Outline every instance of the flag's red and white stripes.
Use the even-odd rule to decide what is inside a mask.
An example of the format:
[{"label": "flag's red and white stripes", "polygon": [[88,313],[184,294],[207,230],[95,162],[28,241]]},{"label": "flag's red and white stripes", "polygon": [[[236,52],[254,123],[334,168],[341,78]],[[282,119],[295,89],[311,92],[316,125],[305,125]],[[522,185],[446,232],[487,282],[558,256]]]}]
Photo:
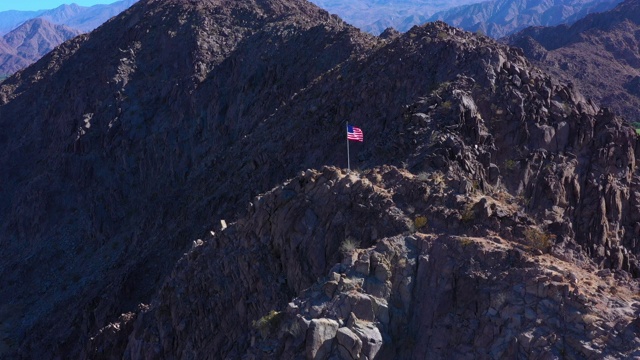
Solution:
[{"label": "flag's red and white stripes", "polygon": [[347,125],[347,139],[350,140],[356,141],[363,142],[363,133],[361,129],[353,126],[351,125]]}]

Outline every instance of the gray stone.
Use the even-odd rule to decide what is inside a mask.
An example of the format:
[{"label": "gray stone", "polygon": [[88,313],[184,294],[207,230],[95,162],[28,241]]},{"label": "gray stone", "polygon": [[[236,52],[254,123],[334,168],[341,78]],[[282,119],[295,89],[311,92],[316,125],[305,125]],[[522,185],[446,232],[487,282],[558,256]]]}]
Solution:
[{"label": "gray stone", "polygon": [[525,318],[528,320],[534,320],[537,318],[537,314],[536,313],[533,309],[529,308],[526,308],[525,311]]},{"label": "gray stone", "polygon": [[338,282],[336,281],[327,281],[323,286],[323,291],[326,296],[330,298],[332,298],[335,292],[338,287]]},{"label": "gray stone", "polygon": [[321,318],[321,319],[312,319],[306,334],[306,351],[307,359],[326,359],[330,353],[333,343],[335,337],[339,326],[337,322],[331,319]]},{"label": "gray stone", "polygon": [[348,327],[343,327],[338,329],[337,333],[336,338],[340,346],[339,349],[341,356],[344,358],[359,359],[363,344],[361,339],[352,331]]},{"label": "gray stone", "polygon": [[352,293],[348,295],[349,302],[351,306],[351,311],[360,319],[368,321],[375,321],[374,302],[370,296],[360,293]]},{"label": "gray stone", "polygon": [[369,359],[374,359],[376,355],[382,347],[383,341],[381,333],[374,323],[368,321],[360,320],[352,313],[348,322],[348,326],[362,341],[363,345],[362,354]]}]

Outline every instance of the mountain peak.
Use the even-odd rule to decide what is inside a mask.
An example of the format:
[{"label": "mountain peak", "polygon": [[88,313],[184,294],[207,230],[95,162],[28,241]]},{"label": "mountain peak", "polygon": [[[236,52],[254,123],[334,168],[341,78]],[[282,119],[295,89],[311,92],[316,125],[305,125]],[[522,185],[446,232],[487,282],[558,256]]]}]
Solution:
[{"label": "mountain peak", "polygon": [[3,59],[0,63],[0,74],[12,74],[34,62],[63,42],[80,34],[81,32],[63,25],[56,25],[42,18],[34,18],[25,22],[7,34],[2,37],[2,46],[0,43],[0,55]]},{"label": "mountain peak", "polygon": [[274,19],[281,17],[285,17],[289,18],[299,16],[303,16],[315,19],[328,16],[327,12],[306,0],[240,0],[236,1],[232,0],[203,0],[199,1],[183,0],[148,0],[143,2],[145,6],[154,7],[152,6],[167,7],[177,6],[187,9],[192,9],[202,11],[216,9],[214,15],[228,15],[240,20],[245,16],[252,14],[267,18]]},{"label": "mountain peak", "polygon": [[77,10],[84,7],[82,7],[75,3],[70,3],[72,4],[63,4],[57,7],[56,9],[65,10]]},{"label": "mountain peak", "polygon": [[[55,304],[74,303],[77,308],[85,308],[90,298],[114,299],[123,296],[131,300],[115,304],[119,312],[133,311],[139,303],[150,299],[169,267],[155,267],[160,257],[172,263],[180,255],[176,252],[201,231],[201,226],[195,224],[237,212],[237,204],[272,186],[274,176],[279,177],[285,171],[233,180],[247,187],[242,198],[223,204],[214,199],[238,195],[231,192],[201,198],[202,206],[184,207],[179,194],[189,186],[213,186],[209,181],[192,183],[207,166],[220,161],[214,159],[244,139],[253,139],[256,129],[288,102],[332,69],[375,48],[378,39],[345,24],[307,1],[209,1],[150,0],[142,1],[89,34],[64,43],[35,64],[0,84],[0,143],[10,148],[37,149],[36,143],[46,144],[35,152],[26,149],[26,158],[45,156],[49,161],[34,161],[30,167],[53,166],[87,173],[64,185],[60,182],[48,188],[84,188],[82,177],[91,184],[97,181],[116,195],[105,208],[124,208],[147,197],[149,190],[161,194],[138,211],[127,215],[91,210],[70,223],[59,222],[42,237],[59,244],[54,238],[62,236],[72,249],[81,247],[98,256],[95,268],[82,271],[81,280],[69,284],[65,279],[81,268],[84,256],[71,252],[58,259],[68,264],[60,268],[66,275],[54,279],[55,284],[45,297]],[[16,326],[16,337],[28,328],[36,334],[19,347],[39,354],[55,345],[61,354],[79,353],[89,340],[70,340],[83,330],[70,324],[81,319],[57,322],[63,312],[53,315],[35,305],[27,309],[29,321],[14,319],[27,327]],[[177,201],[169,212],[176,219],[188,219],[194,226],[184,234],[161,235],[163,225],[132,238],[126,227],[103,227],[89,218],[95,216],[124,224],[136,218],[161,216],[168,202]],[[38,170],[7,164],[14,161],[0,154],[0,165],[13,168],[11,186],[0,189],[0,197],[5,198],[5,189],[16,202],[0,202],[0,220],[12,213],[11,205],[21,201],[23,185],[32,181],[27,174]],[[156,166],[146,167],[142,158],[162,160],[160,180],[161,186],[145,186]],[[23,137],[8,135],[22,126],[15,118],[32,118],[27,127],[34,126],[40,135]],[[84,208],[107,193],[100,191],[86,197],[74,197],[68,206]],[[15,258],[22,261],[32,253],[40,253],[41,247],[21,248],[17,242],[11,248],[19,253]],[[102,242],[103,235],[119,243],[131,250],[121,252]],[[111,316],[100,316],[86,324],[95,331]],[[133,268],[140,274],[154,274],[145,279],[123,275]],[[200,148],[200,157],[179,149],[184,146]],[[122,187],[121,181],[140,171],[129,187]],[[28,282],[40,280],[16,271],[15,276],[29,278]],[[254,160],[241,155],[242,161],[252,168]],[[216,182],[231,180],[217,175],[208,178]],[[129,251],[138,252],[137,260],[128,260]],[[38,287],[33,284],[22,288],[27,292],[35,291]],[[262,160],[256,159],[255,165],[263,174]],[[98,255],[107,252],[115,256],[107,260]],[[0,292],[0,302],[9,294],[3,288]],[[89,289],[84,285],[95,281],[101,284]],[[129,160],[112,162],[126,153]],[[111,289],[104,288],[107,281],[118,286]],[[122,261],[131,263],[123,268],[116,264]],[[60,141],[43,140],[51,135]],[[87,291],[93,293],[87,297],[79,295]],[[56,213],[64,217],[67,210]],[[135,294],[123,295],[133,289]]]},{"label": "mountain peak", "polygon": [[20,55],[26,58],[35,60],[52,50],[56,46],[65,41],[82,33],[78,30],[62,25],[56,25],[42,18],[35,18],[27,21],[3,37],[6,43],[16,49]]}]

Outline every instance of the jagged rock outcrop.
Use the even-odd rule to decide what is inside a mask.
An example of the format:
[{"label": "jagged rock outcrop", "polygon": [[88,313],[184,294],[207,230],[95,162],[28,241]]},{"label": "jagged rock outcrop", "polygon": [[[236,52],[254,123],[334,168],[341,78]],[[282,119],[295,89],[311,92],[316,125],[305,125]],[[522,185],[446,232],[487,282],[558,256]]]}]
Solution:
[{"label": "jagged rock outcrop", "polygon": [[[112,358],[205,358],[215,353],[215,358],[401,359],[440,358],[536,358],[566,356],[572,358],[627,358],[640,355],[637,285],[624,272],[596,271],[587,261],[584,268],[550,255],[533,255],[531,245],[508,241],[495,234],[474,238],[474,225],[485,226],[486,218],[466,218],[462,207],[449,207],[451,203],[481,196],[478,190],[464,197],[434,178],[425,179],[391,166],[355,174],[332,168],[306,172],[257,199],[247,217],[212,237],[194,242],[194,248],[185,254],[151,306],[125,322],[128,330],[118,336],[126,339]],[[91,359],[117,348],[113,334],[105,333],[93,339]],[[514,222],[530,226],[514,211],[493,217],[498,227]],[[444,219],[457,235],[442,234],[430,222],[436,218]],[[497,198],[483,197],[499,209],[522,210],[522,206],[510,205]]]},{"label": "jagged rock outcrop", "polygon": [[[391,242],[399,247],[414,227],[430,229],[412,241],[428,256],[450,256],[440,248],[457,237],[500,238],[506,248],[524,246],[565,259],[569,265],[608,269],[637,277],[638,171],[635,164],[637,139],[631,128],[572,89],[531,66],[520,51],[437,22],[385,40],[365,34],[307,2],[282,0],[144,0],[91,34],[75,38],[0,85],[0,145],[7,150],[0,157],[0,239],[0,314],[5,314],[0,356],[15,358],[98,357],[189,357],[195,354],[225,354],[232,358],[268,345],[251,341],[250,326],[253,321],[305,294],[341,260],[339,248],[349,234],[366,249]],[[337,343],[348,353],[385,354],[388,335],[400,342],[403,334],[371,324],[385,313],[362,313],[372,302],[368,290],[347,299],[339,296],[340,280],[322,282],[324,292],[333,293],[350,312],[324,317],[322,302],[309,307],[320,317],[309,337],[310,353],[333,354]],[[262,203],[253,199],[307,169],[346,165],[344,127],[345,119],[365,130],[365,143],[351,146],[353,167],[397,166],[374,172],[383,178],[357,181],[330,167],[322,177],[312,170],[272,193]],[[600,351],[604,354],[631,354],[631,340]],[[447,356],[441,345],[419,341],[411,355],[434,349]],[[304,181],[321,181],[336,180],[307,195]],[[532,355],[561,350],[543,342],[533,345]],[[400,285],[400,300],[420,301]],[[419,311],[432,312],[437,301],[422,304]],[[226,228],[215,225],[222,219],[235,224]],[[432,296],[447,297],[438,286]],[[287,213],[271,208],[294,206]],[[613,320],[629,321],[626,312]]]},{"label": "jagged rock outcrop", "polygon": [[[462,183],[496,191],[502,189],[529,202],[528,209],[546,221],[560,241],[567,241],[576,247],[582,247],[605,266],[624,269],[638,276],[637,249],[634,239],[635,219],[638,204],[634,195],[638,175],[635,163],[637,138],[634,130],[605,110],[601,110],[575,90],[532,68],[518,50],[497,46],[487,38],[478,38],[438,23],[415,29],[370,57],[363,70],[368,77],[383,73],[381,63],[388,69],[396,64],[383,62],[395,55],[402,60],[402,68],[418,72],[428,68],[417,81],[409,77],[400,84],[388,81],[380,74],[378,84],[368,84],[363,92],[385,95],[387,89],[397,96],[385,101],[392,104],[395,99],[404,99],[406,89],[412,89],[415,101],[399,113],[387,112],[386,118],[404,118],[403,122],[368,122],[367,126],[374,135],[370,140],[375,144],[360,154],[363,160],[400,157],[413,172],[440,170],[451,173]],[[376,115],[367,109],[354,112],[356,117],[371,118]],[[311,94],[303,100],[313,103],[317,94]],[[303,113],[295,116],[309,116]]]},{"label": "jagged rock outcrop", "polygon": [[640,105],[640,94],[637,84],[640,73],[640,58],[638,54],[640,43],[637,35],[640,25],[640,2],[633,0],[623,2],[612,10],[588,16],[570,26],[562,25],[555,27],[536,27],[526,29],[505,39],[508,43],[522,48],[527,56],[538,66],[563,81],[572,83],[585,95],[602,105],[608,107],[614,112],[621,115],[631,122],[637,122],[637,109]]}]

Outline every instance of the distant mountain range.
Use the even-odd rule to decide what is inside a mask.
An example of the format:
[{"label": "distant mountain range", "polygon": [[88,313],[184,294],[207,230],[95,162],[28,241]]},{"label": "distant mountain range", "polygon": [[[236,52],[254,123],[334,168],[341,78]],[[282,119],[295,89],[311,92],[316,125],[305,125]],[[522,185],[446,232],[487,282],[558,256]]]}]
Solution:
[{"label": "distant mountain range", "polygon": [[413,25],[425,23],[429,17],[437,12],[456,7],[476,3],[481,0],[455,0],[449,1],[435,0],[392,0],[388,1],[380,0],[355,0],[351,1],[337,0],[310,0],[314,3],[330,12],[338,15],[349,23],[365,31],[375,34],[380,34],[387,28],[392,27],[399,30],[404,31],[408,30]]},{"label": "distant mountain range", "polygon": [[566,23],[572,23],[591,13],[605,11],[611,9],[621,2],[620,0],[543,0],[539,1],[517,0],[497,0],[458,7],[437,13],[428,19],[428,21],[442,20],[451,25],[470,31],[479,31],[495,38],[502,37],[530,26],[551,26]]},{"label": "distant mountain range", "polygon": [[110,4],[103,4],[95,5],[90,7],[80,6],[76,4],[64,4],[54,9],[33,11],[15,11],[15,10],[0,12],[0,35],[8,33],[24,22],[37,17],[42,18],[54,24],[65,25],[86,32],[93,30],[112,17],[118,14],[128,8],[139,0],[123,0]]},{"label": "distant mountain range", "polygon": [[75,4],[63,5],[51,10],[29,11],[10,11],[0,12],[0,64],[0,81],[7,76],[16,72],[35,62],[44,55],[63,42],[83,33],[91,31],[106,21],[128,8],[139,0],[123,0],[111,4],[86,7]]},{"label": "distant mountain range", "polygon": [[35,62],[58,45],[67,40],[81,34],[80,30],[74,29],[64,25],[57,25],[40,18],[29,20],[1,38],[0,47],[0,74],[11,74]]},{"label": "distant mountain range", "polygon": [[392,27],[402,32],[408,31],[412,26],[432,21],[441,20],[451,25],[470,31],[479,31],[495,38],[500,38],[527,27],[537,25],[548,26],[574,22],[591,13],[612,9],[621,0],[545,0],[537,1],[515,0],[500,0],[481,2],[477,0],[458,0],[449,2],[422,0],[409,1],[403,0],[393,0],[389,1],[371,0],[344,1],[340,0],[314,0],[313,2],[329,11],[340,16],[348,22],[370,33],[379,34],[387,28]]},{"label": "distant mountain range", "polygon": [[504,40],[509,43],[522,48],[527,56],[538,66],[550,73],[577,87],[586,95],[602,105],[610,108],[631,122],[640,121],[637,110],[640,106],[640,2],[627,0],[608,12],[590,15],[570,26],[564,25],[553,27],[531,27]]},{"label": "distant mountain range", "polygon": [[[389,27],[403,32],[415,25],[431,21],[442,20],[451,25],[470,31],[483,33],[495,38],[503,37],[530,26],[549,26],[574,22],[590,13],[604,11],[615,7],[621,0],[546,0],[534,2],[522,0],[498,0],[479,3],[475,0],[457,0],[450,2],[426,0],[358,0],[354,1],[332,0],[314,0],[313,2],[332,13],[336,13],[348,22],[370,33],[379,34]],[[20,52],[14,48],[15,40],[0,45],[0,79],[21,69],[34,62],[45,53],[62,42],[80,33],[91,31],[110,18],[128,8],[139,0],[124,0],[112,4],[87,7],[79,6],[75,4],[65,5],[50,10],[30,11],[10,11],[0,12],[0,34],[16,39],[23,39]],[[24,23],[34,18],[40,18],[46,21],[35,24]],[[37,32],[24,32],[36,26]],[[54,25],[67,25],[66,29]]]}]

